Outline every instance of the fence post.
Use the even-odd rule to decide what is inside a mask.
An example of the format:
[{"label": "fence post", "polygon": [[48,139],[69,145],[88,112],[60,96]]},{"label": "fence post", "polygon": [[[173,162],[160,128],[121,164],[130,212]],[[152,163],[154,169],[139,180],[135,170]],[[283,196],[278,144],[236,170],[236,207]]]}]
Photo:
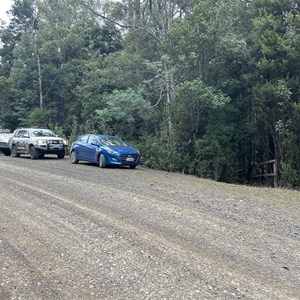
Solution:
[{"label": "fence post", "polygon": [[277,188],[278,187],[277,178],[277,163],[276,159],[273,163],[273,171],[274,175],[273,182],[274,188]]}]

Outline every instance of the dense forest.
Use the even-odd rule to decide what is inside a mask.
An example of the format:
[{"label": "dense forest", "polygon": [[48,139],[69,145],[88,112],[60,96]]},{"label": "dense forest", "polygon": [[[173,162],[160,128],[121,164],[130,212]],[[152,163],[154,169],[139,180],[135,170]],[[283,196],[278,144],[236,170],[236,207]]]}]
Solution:
[{"label": "dense forest", "polygon": [[140,150],[145,164],[152,168],[185,173],[227,182],[256,183],[272,183],[272,177],[256,176],[266,172],[275,172],[269,169],[272,165],[260,165],[264,162],[276,160],[278,171],[278,184],[283,187],[300,188],[300,0],[132,0],[14,0],[8,24],[3,21],[0,26],[0,125],[11,130],[21,126],[41,126],[50,128],[72,141],[78,133],[91,132],[114,134],[131,143]]}]

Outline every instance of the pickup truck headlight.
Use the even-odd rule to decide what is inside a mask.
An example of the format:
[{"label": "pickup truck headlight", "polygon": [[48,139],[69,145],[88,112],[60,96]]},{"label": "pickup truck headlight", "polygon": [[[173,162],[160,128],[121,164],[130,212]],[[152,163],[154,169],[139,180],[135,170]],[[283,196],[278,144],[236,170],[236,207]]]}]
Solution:
[{"label": "pickup truck headlight", "polygon": [[47,145],[47,141],[45,140],[37,140],[37,144],[40,145]]}]

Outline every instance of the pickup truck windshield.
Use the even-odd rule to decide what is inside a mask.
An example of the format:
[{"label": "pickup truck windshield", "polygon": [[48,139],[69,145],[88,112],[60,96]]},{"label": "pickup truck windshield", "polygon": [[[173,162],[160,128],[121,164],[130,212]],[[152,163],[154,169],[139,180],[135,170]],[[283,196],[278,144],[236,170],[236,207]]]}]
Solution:
[{"label": "pickup truck windshield", "polygon": [[34,130],[36,131],[32,131],[32,135],[36,137],[55,137],[55,135],[52,131],[48,130]]}]

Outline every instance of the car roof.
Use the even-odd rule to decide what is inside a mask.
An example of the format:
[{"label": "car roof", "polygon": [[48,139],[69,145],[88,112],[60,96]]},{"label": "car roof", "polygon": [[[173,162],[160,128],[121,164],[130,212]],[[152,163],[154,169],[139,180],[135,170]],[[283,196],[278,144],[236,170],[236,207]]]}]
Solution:
[{"label": "car roof", "polygon": [[102,134],[94,134],[98,137],[116,137],[112,135]]},{"label": "car roof", "polygon": [[50,129],[46,128],[37,128],[28,127],[24,128],[19,128],[15,130],[49,130],[52,131]]},{"label": "car roof", "polygon": [[86,133],[84,134],[80,134],[79,133],[78,138],[86,135],[93,135],[97,137],[117,137],[113,135],[104,134],[94,133]]},{"label": "car roof", "polygon": [[94,136],[99,139],[104,138],[113,138],[122,140],[118,137],[113,135],[104,134],[92,133],[83,133],[85,134],[80,134],[76,137],[76,141],[80,140],[82,138],[80,137],[87,136]]}]

